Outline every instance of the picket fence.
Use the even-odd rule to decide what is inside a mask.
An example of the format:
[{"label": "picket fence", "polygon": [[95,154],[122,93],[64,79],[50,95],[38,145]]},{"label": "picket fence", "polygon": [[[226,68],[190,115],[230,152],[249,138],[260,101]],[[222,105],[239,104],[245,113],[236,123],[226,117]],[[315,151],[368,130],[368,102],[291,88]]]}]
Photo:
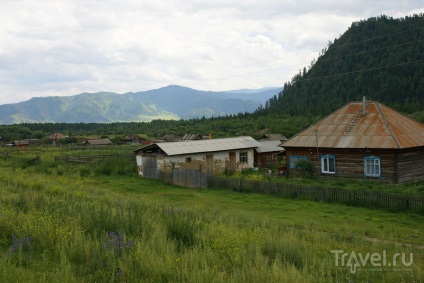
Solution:
[{"label": "picket fence", "polygon": [[330,187],[310,186],[288,184],[271,182],[255,181],[243,179],[239,179],[210,176],[208,178],[208,188],[215,189],[230,189],[238,192],[249,193],[261,193],[285,198],[300,199],[323,202],[334,203],[371,208],[380,208],[395,212],[410,211],[415,213],[424,214],[424,197],[420,196],[393,194],[384,192],[357,190]]}]

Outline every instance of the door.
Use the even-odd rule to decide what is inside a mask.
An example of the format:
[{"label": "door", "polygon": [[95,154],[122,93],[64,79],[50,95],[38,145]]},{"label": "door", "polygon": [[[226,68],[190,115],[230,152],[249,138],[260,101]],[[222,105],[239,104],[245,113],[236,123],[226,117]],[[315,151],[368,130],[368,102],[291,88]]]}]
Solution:
[{"label": "door", "polygon": [[231,152],[229,153],[230,161],[230,169],[229,167],[230,172],[235,172],[236,170],[236,154],[235,152]]},{"label": "door", "polygon": [[208,176],[212,175],[213,173],[213,167],[214,159],[213,155],[206,155],[206,171]]},{"label": "door", "polygon": [[143,174],[142,172],[143,177],[149,178],[156,179],[158,178],[157,157],[155,156],[143,156],[142,159],[142,168]]}]

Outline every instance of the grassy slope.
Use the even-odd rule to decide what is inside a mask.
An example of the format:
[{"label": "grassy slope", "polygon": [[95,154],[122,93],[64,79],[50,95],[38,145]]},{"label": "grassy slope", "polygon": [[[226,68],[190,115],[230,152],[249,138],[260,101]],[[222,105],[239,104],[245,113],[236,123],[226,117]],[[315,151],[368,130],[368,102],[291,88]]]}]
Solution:
[{"label": "grassy slope", "polygon": [[235,216],[258,221],[267,221],[280,225],[288,225],[307,230],[311,228],[328,233],[341,233],[348,237],[353,237],[364,240],[368,238],[389,239],[394,242],[418,245],[424,245],[424,225],[423,227],[424,216],[404,213],[391,213],[380,210],[373,210],[334,204],[277,198],[270,196],[258,194],[244,194],[231,191],[205,190],[192,189],[165,185],[155,180],[127,177],[117,179],[112,177],[98,179],[95,183],[109,189],[149,203],[166,206],[201,208],[209,212]]}]

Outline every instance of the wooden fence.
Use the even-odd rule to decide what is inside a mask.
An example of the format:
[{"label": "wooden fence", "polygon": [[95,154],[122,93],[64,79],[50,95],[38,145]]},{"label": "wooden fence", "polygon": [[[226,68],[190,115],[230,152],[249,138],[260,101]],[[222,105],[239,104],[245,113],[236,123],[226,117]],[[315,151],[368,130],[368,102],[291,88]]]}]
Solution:
[{"label": "wooden fence", "polygon": [[335,203],[372,208],[380,208],[395,212],[406,211],[411,211],[417,213],[424,214],[424,197],[408,195],[401,195],[382,192],[372,191],[351,190],[340,188],[333,188],[313,186],[304,186],[288,184],[247,180],[243,179],[237,179],[209,176],[208,179],[208,187],[215,189],[231,189],[235,191],[249,193],[260,193],[272,195],[285,198],[296,198],[314,201],[320,201],[324,202]]},{"label": "wooden fence", "polygon": [[166,183],[184,187],[195,188],[208,188],[208,175],[200,170],[186,169],[178,168],[174,168],[171,173],[166,173],[160,172],[158,178]]},{"label": "wooden fence", "polygon": [[117,159],[115,160],[124,159],[131,159],[131,162],[135,162],[133,154],[99,154],[97,155],[78,155],[72,156],[68,155],[64,156],[57,156],[55,157],[55,161],[75,162],[78,163],[98,163],[101,161],[106,160],[110,160]]}]

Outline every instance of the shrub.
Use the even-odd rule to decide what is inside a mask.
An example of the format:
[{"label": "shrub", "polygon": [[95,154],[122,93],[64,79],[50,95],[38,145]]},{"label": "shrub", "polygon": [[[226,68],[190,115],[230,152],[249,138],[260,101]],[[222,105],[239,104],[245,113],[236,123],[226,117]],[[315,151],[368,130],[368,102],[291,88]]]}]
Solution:
[{"label": "shrub", "polygon": [[302,159],[302,160],[297,161],[295,165],[297,169],[301,171],[302,172],[304,177],[311,178],[314,176],[315,168],[314,164],[311,161]]}]

